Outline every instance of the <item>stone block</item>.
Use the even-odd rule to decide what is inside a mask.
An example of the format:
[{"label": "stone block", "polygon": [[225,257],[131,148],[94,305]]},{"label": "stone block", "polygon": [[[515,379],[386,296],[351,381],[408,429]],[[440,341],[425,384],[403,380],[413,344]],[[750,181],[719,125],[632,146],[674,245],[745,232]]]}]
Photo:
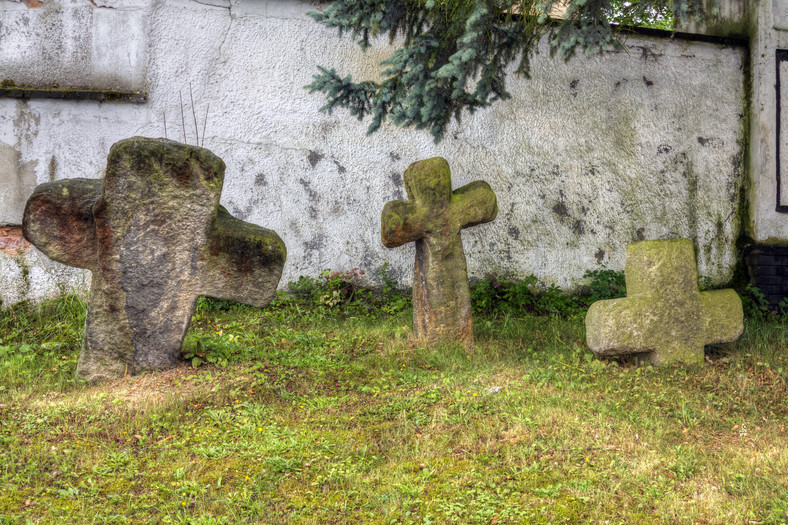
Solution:
[{"label": "stone block", "polygon": [[651,361],[657,364],[680,362],[689,363],[703,363],[705,345],[735,341],[743,331],[743,314],[741,300],[732,289],[699,292],[697,286],[697,270],[692,242],[687,239],[634,242],[628,247],[625,274],[627,298],[599,301],[590,306],[586,319],[586,335],[588,345],[597,356],[604,357],[638,353],[648,354]]},{"label": "stone block", "polygon": [[137,137],[118,142],[110,149],[105,180],[72,179],[39,185],[27,202],[23,225],[24,236],[50,258],[68,265],[89,269],[93,273],[84,338],[76,375],[90,382],[109,380],[129,374],[172,367],[177,363],[198,295],[206,295],[262,307],[274,296],[286,257],[285,245],[275,232],[231,217],[219,204],[225,169],[223,161],[206,149],[162,139]]},{"label": "stone block", "polygon": [[417,339],[429,341],[459,341],[467,345],[473,344],[473,328],[466,261],[460,233],[461,229],[491,221],[497,216],[497,203],[495,194],[486,182],[476,181],[452,191],[450,167],[444,158],[433,158],[413,163],[405,172],[404,179],[409,201],[393,201],[385,204],[381,220],[381,236],[383,244],[390,248],[414,241],[416,245],[416,255],[413,288],[414,334]]}]

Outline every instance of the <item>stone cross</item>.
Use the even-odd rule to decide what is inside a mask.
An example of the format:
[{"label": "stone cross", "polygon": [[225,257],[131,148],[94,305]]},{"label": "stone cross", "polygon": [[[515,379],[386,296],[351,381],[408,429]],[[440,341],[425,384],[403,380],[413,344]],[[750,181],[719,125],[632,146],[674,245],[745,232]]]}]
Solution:
[{"label": "stone cross", "polygon": [[460,232],[464,228],[491,221],[497,216],[496,196],[486,182],[475,181],[452,192],[450,170],[446,159],[436,157],[414,163],[404,173],[404,182],[410,201],[393,201],[386,204],[382,213],[382,241],[385,246],[391,248],[415,241],[416,250],[413,288],[414,334],[417,339],[432,341],[458,340],[467,345],[473,344],[473,329],[466,263]]},{"label": "stone cross", "polygon": [[82,349],[76,375],[92,383],[147,371],[175,366],[198,296],[202,295],[260,306],[266,305],[274,295],[286,257],[285,245],[275,232],[233,218],[219,204],[225,169],[223,161],[208,150],[163,139],[136,137],[115,143],[110,150],[105,180],[72,179],[39,185],[27,202],[23,222],[24,236],[49,257],[64,264],[90,269],[92,281]]},{"label": "stone cross", "polygon": [[649,359],[657,365],[676,362],[703,363],[705,345],[735,341],[743,332],[743,313],[741,300],[733,289],[699,292],[697,285],[698,278],[693,245],[689,239],[636,242],[628,246],[625,273],[627,298],[599,301],[591,305],[586,316],[586,336],[589,347],[599,357],[648,352]]}]

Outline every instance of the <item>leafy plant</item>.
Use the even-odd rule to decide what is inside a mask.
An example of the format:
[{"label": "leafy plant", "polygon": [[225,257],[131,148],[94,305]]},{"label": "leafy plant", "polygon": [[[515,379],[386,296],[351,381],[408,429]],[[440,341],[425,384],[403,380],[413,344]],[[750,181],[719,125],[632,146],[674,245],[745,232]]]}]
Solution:
[{"label": "leafy plant", "polygon": [[411,303],[411,294],[399,289],[397,281],[394,278],[389,264],[386,262],[375,272],[376,278],[384,284],[380,290],[380,294],[379,299],[381,304],[381,308],[385,313],[390,315],[401,311],[407,308]]},{"label": "leafy plant", "polygon": [[393,314],[406,308],[410,303],[410,296],[399,289],[397,281],[393,277],[390,266],[386,262],[375,273],[378,282],[382,282],[382,286],[378,289],[373,289],[366,287],[364,282],[365,270],[359,268],[343,271],[324,270],[318,278],[300,276],[297,281],[291,281],[288,286],[291,293],[295,298],[309,301],[329,310],[341,307],[344,312],[354,311],[368,315],[373,315],[378,308],[385,314]]},{"label": "leafy plant", "polygon": [[590,279],[588,286],[588,303],[590,304],[597,301],[618,298],[626,296],[626,287],[624,275],[623,271],[616,271],[607,269],[585,271],[584,278]]},{"label": "leafy plant", "polygon": [[491,313],[495,311],[515,313],[523,313],[527,311],[533,311],[537,300],[533,290],[538,281],[536,277],[530,276],[520,280],[505,276],[500,276],[496,274],[489,274],[486,278],[475,283],[471,288],[471,301],[475,313]]},{"label": "leafy plant", "polygon": [[217,338],[207,335],[196,336],[192,338],[195,343],[184,346],[189,349],[184,351],[183,358],[191,362],[192,367],[196,368],[205,363],[213,364],[222,368],[226,367],[230,362],[233,356],[238,350],[238,336],[231,334],[224,334],[221,330],[214,335],[220,336]]},{"label": "leafy plant", "polygon": [[299,276],[298,281],[290,281],[288,284],[289,292],[299,299],[307,299],[312,297],[316,291],[320,289],[320,284],[317,279],[307,276]]},{"label": "leafy plant", "polygon": [[320,289],[325,293],[320,294],[319,302],[332,307],[342,303],[349,303],[353,301],[357,293],[361,293],[362,287],[360,284],[360,279],[366,272],[358,268],[353,269],[342,272],[326,270],[321,273],[320,277],[323,281],[322,285]]},{"label": "leafy plant", "polygon": [[568,294],[555,284],[550,284],[544,291],[537,295],[537,300],[535,306],[535,314],[542,315],[562,317],[572,317],[583,314],[586,308],[582,300],[577,296]]},{"label": "leafy plant", "polygon": [[491,274],[471,286],[471,298],[473,309],[476,314],[490,314],[496,312],[520,315],[527,314],[546,316],[571,317],[583,314],[590,304],[599,300],[622,297],[626,295],[626,289],[623,272],[604,269],[585,272],[584,277],[591,279],[586,290],[579,294],[571,294],[554,284],[546,285],[540,283],[534,275],[519,279]]},{"label": "leafy plant", "polygon": [[788,312],[788,297],[784,297],[778,304],[779,312],[780,310],[781,315],[785,316]]},{"label": "leafy plant", "polygon": [[749,284],[745,287],[744,292],[741,296],[744,313],[746,317],[761,320],[765,320],[773,315],[770,305],[766,299],[764,294],[755,286]]}]

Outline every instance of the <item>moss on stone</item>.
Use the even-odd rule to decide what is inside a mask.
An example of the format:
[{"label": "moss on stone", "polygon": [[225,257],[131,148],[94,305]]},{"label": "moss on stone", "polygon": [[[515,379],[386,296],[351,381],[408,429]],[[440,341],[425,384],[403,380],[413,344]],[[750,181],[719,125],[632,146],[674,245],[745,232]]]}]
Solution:
[{"label": "moss on stone", "polygon": [[699,293],[697,286],[697,272],[692,243],[687,239],[634,242],[628,247],[625,271],[627,298],[595,302],[590,308],[586,317],[587,343],[594,353],[601,357],[635,353],[649,353],[652,361],[658,364],[678,362],[691,363],[703,363],[705,345],[735,341],[743,330],[743,315],[741,301],[733,289]]},{"label": "moss on stone", "polygon": [[285,261],[287,252],[285,244],[276,232],[232,217],[224,208],[219,208],[213,224],[209,249],[213,253],[225,253],[238,267],[255,266],[283,265]]},{"label": "moss on stone", "polygon": [[439,156],[410,164],[404,175],[404,182],[408,197],[412,201],[424,205],[432,205],[442,202],[448,203],[452,195],[450,169],[447,161]]},{"label": "moss on stone", "polygon": [[384,246],[393,247],[416,241],[413,294],[414,312],[414,333],[417,339],[433,341],[459,341],[469,346],[474,341],[466,261],[460,234],[461,229],[494,219],[497,213],[496,197],[487,183],[476,181],[452,192],[449,163],[440,157],[412,163],[403,176],[410,202],[393,201],[386,204],[381,217],[381,236]]}]

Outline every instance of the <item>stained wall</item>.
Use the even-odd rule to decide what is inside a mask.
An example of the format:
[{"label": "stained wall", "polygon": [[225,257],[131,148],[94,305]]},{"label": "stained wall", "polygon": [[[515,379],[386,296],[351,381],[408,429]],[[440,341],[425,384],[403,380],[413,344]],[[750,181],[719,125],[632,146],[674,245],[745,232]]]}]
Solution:
[{"label": "stained wall", "polygon": [[[294,0],[249,2],[125,0],[121,2],[51,1],[34,10],[24,3],[0,0],[0,76],[24,85],[121,89],[146,92],[146,103],[0,98],[0,215],[3,225],[19,224],[23,202],[35,183],[74,177],[101,178],[110,144],[132,135],[165,136],[194,144],[198,140],[225,160],[227,168],[222,204],[237,217],[276,230],[289,247],[282,285],[302,275],[361,267],[370,275],[387,262],[403,285],[410,283],[414,253],[412,245],[390,250],[380,243],[380,213],[386,201],[405,198],[401,175],[411,162],[438,155],[450,160],[455,187],[484,178],[498,195],[499,215],[495,221],[462,232],[472,278],[492,272],[534,276],[563,287],[579,286],[587,269],[623,269],[627,244],[639,239],[690,237],[696,244],[700,272],[719,284],[730,279],[737,263],[736,241],[741,232],[747,125],[745,97],[747,48],[739,45],[642,36],[627,39],[624,50],[565,62],[550,57],[545,42],[534,60],[531,80],[512,75],[508,84],[513,97],[452,124],[445,139],[436,146],[428,132],[384,125],[378,133],[366,136],[366,125],[339,109],[330,115],[318,111],[324,99],[303,89],[321,64],[358,79],[376,79],[379,61],[392,52],[383,41],[365,53],[348,39],[315,24],[305,13],[320,6]],[[86,286],[90,274],[49,262],[33,248],[5,252],[0,234],[0,298],[5,304]],[[77,49],[85,81],[80,83],[69,54],[56,49]],[[91,38],[55,26],[69,27],[76,18]],[[48,59],[44,72],[29,65]],[[135,22],[123,32],[116,31],[127,19]],[[37,43],[20,47],[9,42]]]}]

